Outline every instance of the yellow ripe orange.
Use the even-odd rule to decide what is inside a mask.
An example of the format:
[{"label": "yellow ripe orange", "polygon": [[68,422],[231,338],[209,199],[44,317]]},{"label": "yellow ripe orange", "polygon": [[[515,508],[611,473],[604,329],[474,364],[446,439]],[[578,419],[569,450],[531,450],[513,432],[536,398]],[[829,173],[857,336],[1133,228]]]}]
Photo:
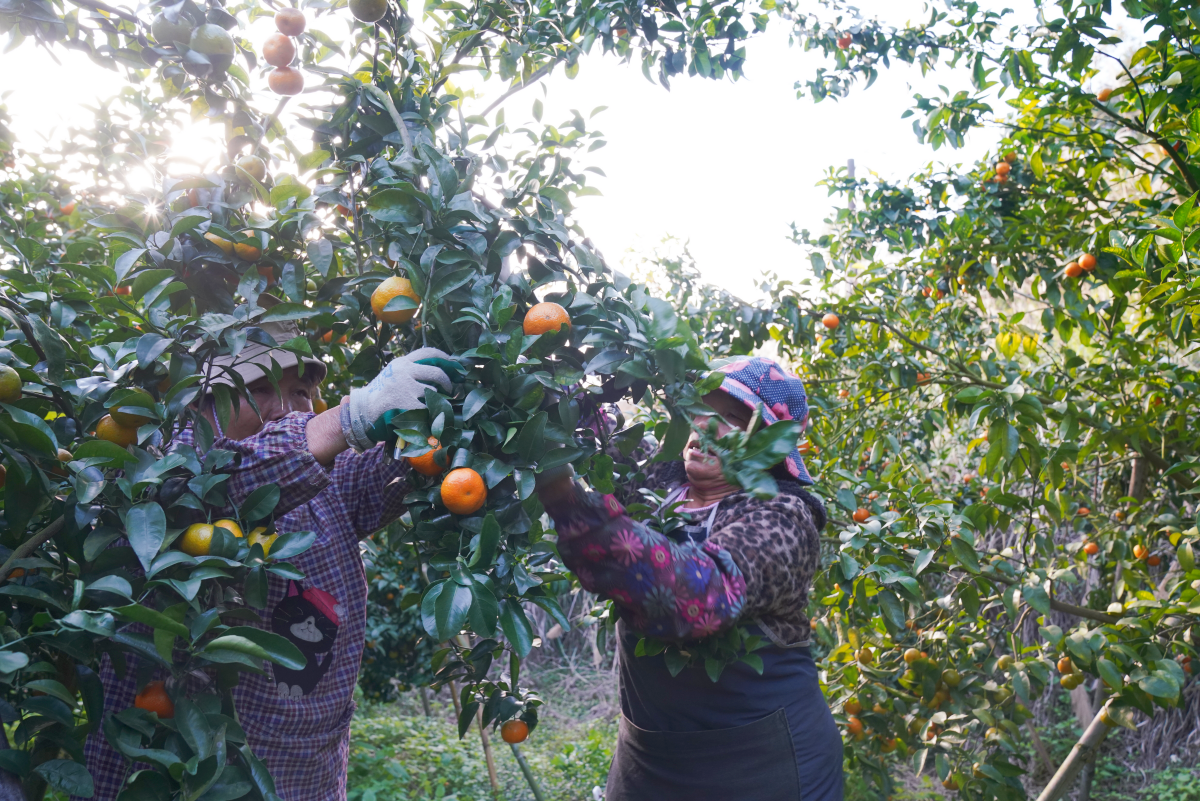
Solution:
[{"label": "yellow ripe orange", "polygon": [[501,727],[501,737],[506,743],[513,744],[519,744],[527,739],[529,731],[528,725],[524,721],[518,720],[511,720],[504,723]]},{"label": "yellow ripe orange", "polygon": [[851,698],[845,702],[843,708],[846,714],[856,716],[860,714],[863,708],[861,703],[855,698]]},{"label": "yellow ripe orange", "polygon": [[1011,170],[1011,165],[1005,161],[1001,161],[995,165],[995,170],[997,175],[1008,175]]},{"label": "yellow ripe orange", "polygon": [[135,708],[153,712],[161,719],[169,719],[174,717],[174,704],[167,692],[163,681],[152,681],[144,689],[135,696]]},{"label": "yellow ripe orange", "polygon": [[[152,417],[131,412],[121,411],[118,408],[111,409],[110,414],[116,422],[125,427],[134,429],[153,421]],[[136,392],[149,398],[149,393],[144,390],[139,388],[135,388]]]},{"label": "yellow ripe orange", "polygon": [[1084,271],[1080,264],[1076,262],[1069,262],[1065,269],[1064,273],[1067,277],[1074,278],[1080,277]]},{"label": "yellow ripe orange", "polygon": [[323,398],[317,397],[312,402],[314,412],[318,414],[324,413],[329,408],[327,403]]},{"label": "yellow ripe orange", "polygon": [[1089,253],[1085,253],[1079,258],[1078,262],[1082,269],[1089,272],[1095,269],[1097,265],[1097,260],[1095,256]]},{"label": "yellow ripe orange", "polygon": [[275,33],[268,37],[262,45],[262,52],[264,60],[273,67],[288,67],[296,57],[296,48],[291,38],[281,33]]},{"label": "yellow ripe orange", "polygon": [[1133,549],[1133,553],[1136,559],[1145,559],[1149,552],[1147,548],[1143,545],[1138,544]]},{"label": "yellow ripe orange", "polygon": [[435,458],[435,454],[443,450],[436,438],[431,436],[427,440],[428,445],[435,449],[421,455],[413,457],[406,457],[407,461],[412,468],[422,475],[431,477],[439,475],[444,472],[445,468],[438,464]]},{"label": "yellow ripe orange", "polygon": [[441,499],[448,510],[455,514],[464,515],[472,514],[483,506],[486,500],[486,487],[482,478],[474,469],[464,467],[451,470],[443,480],[440,487]]},{"label": "yellow ripe orange", "polygon": [[178,549],[193,557],[206,556],[210,551],[215,527],[211,524],[203,523],[197,523],[188,527],[178,542]]},{"label": "yellow ripe orange", "polygon": [[384,309],[390,301],[399,296],[405,296],[419,304],[421,299],[408,279],[397,276],[392,276],[382,281],[372,294],[370,299],[372,310],[376,318],[385,323],[394,324],[402,324],[407,322],[415,316],[417,308],[388,311]]},{"label": "yellow ripe orange", "polygon": [[906,663],[911,664],[921,657],[921,652],[915,648],[907,648],[903,654],[903,658]]},{"label": "yellow ripe orange", "polygon": [[867,521],[870,516],[869,510],[860,507],[855,510],[852,515],[852,519],[857,523],[863,523]]},{"label": "yellow ripe orange", "polygon": [[278,30],[282,33],[288,36],[298,36],[305,30],[306,24],[306,19],[304,13],[298,9],[294,8],[286,8],[279,11],[275,14],[274,20]]},{"label": "yellow ripe orange", "polygon": [[1090,515],[1090,509],[1084,506],[1080,506],[1077,511],[1077,515],[1085,517]]},{"label": "yellow ripe orange", "polygon": [[827,313],[821,320],[822,324],[828,329],[836,329],[840,324],[840,319],[835,313]]},{"label": "yellow ripe orange", "polygon": [[1010,164],[1015,163],[1018,157],[1016,151],[1009,151],[1004,154],[1004,160]]},{"label": "yellow ripe orange", "polygon": [[237,522],[231,519],[222,519],[216,521],[213,525],[214,528],[223,528],[235,537],[238,538],[243,538],[243,533]]},{"label": "yellow ripe orange", "polygon": [[882,753],[891,753],[896,750],[898,744],[895,738],[881,739],[880,749]]},{"label": "yellow ripe orange", "polygon": [[234,244],[230,241],[219,236],[213,233],[205,233],[204,238],[218,247],[221,251],[227,255],[233,255],[234,249]]},{"label": "yellow ripe orange", "polygon": [[1097,99],[1101,102],[1107,102],[1111,96],[1113,90],[1109,87],[1103,87],[1097,95]]},{"label": "yellow ripe orange", "polygon": [[304,81],[303,74],[298,70],[286,66],[275,68],[268,76],[268,86],[275,94],[290,96],[300,93],[304,87]]},{"label": "yellow ripe orange", "polygon": [[1161,563],[1161,557],[1157,555],[1150,555],[1146,560],[1148,566],[1153,567],[1158,567]]},{"label": "yellow ripe orange", "polygon": [[858,735],[862,734],[864,730],[864,726],[861,720],[855,716],[851,716],[848,721],[847,725],[847,729],[849,733],[857,737]]},{"label": "yellow ripe orange", "polygon": [[239,242],[234,245],[234,252],[238,258],[242,259],[249,262],[256,262],[261,258],[262,252],[260,248],[247,242]]},{"label": "yellow ripe orange", "polygon": [[1084,552],[1089,556],[1093,556],[1099,553],[1100,549],[1099,545],[1093,541],[1088,541],[1083,548]]},{"label": "yellow ripe orange", "polygon": [[248,544],[252,547],[256,544],[260,544],[264,552],[264,556],[269,554],[270,548],[279,535],[277,533],[266,535],[267,527],[257,527],[251,531],[248,540]]},{"label": "yellow ripe orange", "polygon": [[[331,344],[333,340],[332,336],[334,331],[331,329],[323,334],[321,338],[321,341],[326,344]],[[338,344],[346,344],[348,335],[344,334],[337,339]]]},{"label": "yellow ripe orange", "polygon": [[23,383],[17,371],[7,365],[0,365],[0,402],[12,404],[21,399]]},{"label": "yellow ripe orange", "polygon": [[838,397],[843,399],[848,398],[850,394],[849,390],[845,389],[841,389],[838,393]]},{"label": "yellow ripe orange", "polygon": [[535,305],[527,312],[523,322],[523,330],[526,335],[532,336],[550,332],[556,333],[564,326],[571,328],[571,320],[565,309],[561,305],[551,302],[543,302]]},{"label": "yellow ripe orange", "polygon": [[260,183],[266,179],[266,163],[259,157],[252,155],[245,155],[237,160],[236,166]]},{"label": "yellow ripe orange", "polygon": [[110,415],[106,415],[96,426],[95,434],[97,438],[111,442],[125,448],[137,442],[137,430],[121,425]]},{"label": "yellow ripe orange", "polygon": [[1057,663],[1057,670],[1062,675],[1068,675],[1076,671],[1072,660],[1068,657],[1064,655]]}]

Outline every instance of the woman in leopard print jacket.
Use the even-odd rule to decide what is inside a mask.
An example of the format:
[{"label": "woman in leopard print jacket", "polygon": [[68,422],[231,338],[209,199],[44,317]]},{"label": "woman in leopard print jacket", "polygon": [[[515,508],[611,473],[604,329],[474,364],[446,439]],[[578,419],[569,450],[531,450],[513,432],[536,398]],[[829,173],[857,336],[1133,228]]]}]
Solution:
[{"label": "woman in leopard print jacket", "polygon": [[[645,487],[667,494],[664,505],[679,503],[688,522],[683,539],[670,538],[630,519],[616,496],[600,496],[565,477],[540,484],[539,496],[555,524],[560,555],[585,588],[613,600],[620,612],[619,633],[622,717],[618,745],[608,780],[607,801],[642,799],[828,801],[842,798],[842,752],[840,736],[819,687],[816,668],[809,651],[808,592],[819,561],[819,533],[825,524],[824,506],[803,488],[813,483],[797,450],[777,469],[779,494],[771,500],[756,500],[728,483],[715,456],[702,452],[694,433],[680,462],[647,465]],[[718,415],[719,436],[733,425],[745,429],[755,409],[761,409],[764,421],[807,420],[806,396],[801,381],[770,360],[755,357],[726,366],[723,387],[704,399]],[[755,652],[763,661],[762,675],[743,661],[728,665],[715,683],[702,667],[687,667],[674,676],[661,655],[638,657],[636,645],[643,635],[684,643],[716,634],[740,623],[770,642]]]}]

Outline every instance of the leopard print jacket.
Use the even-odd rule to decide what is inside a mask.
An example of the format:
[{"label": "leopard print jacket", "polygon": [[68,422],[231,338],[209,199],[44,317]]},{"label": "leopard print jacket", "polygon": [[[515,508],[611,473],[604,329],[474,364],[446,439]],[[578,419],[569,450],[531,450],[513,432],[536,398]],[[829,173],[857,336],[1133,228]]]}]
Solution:
[{"label": "leopard print jacket", "polygon": [[[808,645],[811,640],[811,625],[806,613],[812,581],[820,562],[820,533],[826,524],[826,512],[822,502],[796,481],[779,480],[779,495],[769,500],[757,500],[742,492],[721,501],[707,541],[728,552],[741,571],[746,583],[745,602],[740,619],[755,621],[774,644],[782,647]],[[663,496],[687,481],[682,461],[646,464],[639,473],[645,478],[625,484],[621,500],[631,503],[643,500],[636,490],[649,489]]]}]

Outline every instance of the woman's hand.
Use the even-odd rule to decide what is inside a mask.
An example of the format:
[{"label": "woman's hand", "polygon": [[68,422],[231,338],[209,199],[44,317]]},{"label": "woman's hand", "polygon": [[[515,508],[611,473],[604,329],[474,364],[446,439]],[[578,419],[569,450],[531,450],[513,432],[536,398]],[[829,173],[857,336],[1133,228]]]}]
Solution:
[{"label": "woman's hand", "polygon": [[570,496],[574,489],[574,483],[575,474],[572,465],[568,464],[539,473],[536,479],[536,489],[539,499],[544,507],[549,508],[557,505]]}]

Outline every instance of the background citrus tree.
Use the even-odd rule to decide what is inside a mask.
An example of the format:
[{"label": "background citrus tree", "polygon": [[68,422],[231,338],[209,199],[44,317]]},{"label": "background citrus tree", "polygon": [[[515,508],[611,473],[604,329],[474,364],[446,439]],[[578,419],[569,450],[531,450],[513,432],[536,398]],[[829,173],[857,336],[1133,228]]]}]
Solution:
[{"label": "background citrus tree", "polygon": [[[770,275],[761,286],[771,303],[749,305],[702,286],[686,258],[660,258],[653,264],[706,345],[723,354],[777,347],[808,379],[815,412],[807,453],[835,512],[830,551],[813,596],[832,702],[839,704],[853,765],[874,773],[881,793],[892,792],[892,765],[906,755],[918,773],[929,765],[947,788],[975,798],[1062,797],[1110,727],[1164,715],[1195,726],[1194,683],[1198,604],[1196,471],[1195,178],[1189,156],[1199,148],[1192,14],[1167,4],[1125,4],[1145,38],[1117,36],[1106,3],[1042,8],[1038,26],[1004,28],[1000,15],[953,2],[926,25],[897,30],[864,20],[842,5],[799,18],[796,33],[806,46],[824,48],[834,63],[804,87],[818,98],[836,98],[894,58],[935,68],[940,57],[973,66],[973,86],[939,98],[915,97],[914,128],[935,150],[987,125],[1005,131],[992,158],[970,168],[931,169],[903,181],[860,179],[833,170],[825,183],[848,201],[820,235],[793,232],[811,260],[813,278]],[[1067,763],[1047,770],[1024,761],[1035,709],[1046,707],[1053,683],[1072,691],[1085,736]]]}]

